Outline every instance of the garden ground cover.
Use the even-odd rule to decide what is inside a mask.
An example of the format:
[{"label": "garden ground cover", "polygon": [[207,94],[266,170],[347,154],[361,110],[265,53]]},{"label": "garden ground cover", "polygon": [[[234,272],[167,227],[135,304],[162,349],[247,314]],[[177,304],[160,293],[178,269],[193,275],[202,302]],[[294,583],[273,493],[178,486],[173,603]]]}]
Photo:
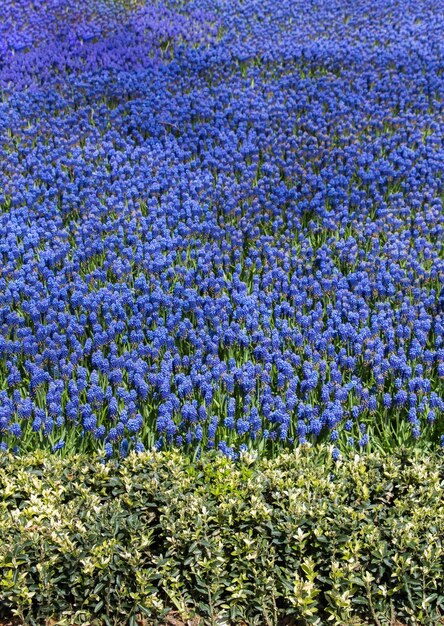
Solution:
[{"label": "garden ground cover", "polygon": [[79,451],[124,457],[132,450],[180,448],[195,456],[212,447],[233,458],[246,448],[271,456],[278,450],[318,441],[332,442],[335,456],[364,448],[391,450],[396,445],[438,446],[444,434],[443,259],[443,11],[442,2],[295,1],[172,1],[151,3],[22,1],[2,3],[0,156],[0,445],[5,450]]}]

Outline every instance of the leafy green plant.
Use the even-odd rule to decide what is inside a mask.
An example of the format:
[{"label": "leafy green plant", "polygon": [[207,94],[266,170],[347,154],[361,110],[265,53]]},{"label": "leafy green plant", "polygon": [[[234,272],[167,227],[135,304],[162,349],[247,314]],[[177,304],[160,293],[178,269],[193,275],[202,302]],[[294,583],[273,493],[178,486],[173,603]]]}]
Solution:
[{"label": "leafy green plant", "polygon": [[333,462],[329,449],[306,448],[259,461],[246,457],[237,464],[212,452],[195,462],[176,452],[131,455],[117,467],[94,462],[83,454],[60,458],[39,452],[24,457],[0,456],[0,617],[18,616],[25,624],[36,625],[57,619],[61,624],[135,624],[143,618],[147,624],[160,623],[171,610],[185,619],[200,618],[200,624],[219,625],[277,626],[286,622],[300,625],[345,624],[396,624],[436,626],[444,613],[444,508],[443,504],[444,462],[442,455],[421,456],[420,452],[400,450],[391,455],[368,454]]}]

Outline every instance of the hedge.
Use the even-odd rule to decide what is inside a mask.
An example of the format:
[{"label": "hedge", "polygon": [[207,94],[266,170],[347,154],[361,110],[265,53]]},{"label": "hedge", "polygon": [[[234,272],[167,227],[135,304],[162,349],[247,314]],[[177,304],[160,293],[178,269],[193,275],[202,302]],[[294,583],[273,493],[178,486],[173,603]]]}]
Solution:
[{"label": "hedge", "polygon": [[18,616],[24,623],[99,624],[160,624],[170,611],[176,611],[185,619],[200,616],[200,624],[268,626],[276,624],[375,624],[379,626],[397,623],[438,625],[444,612],[444,508],[443,503],[444,457],[400,450],[389,456],[370,454],[334,462],[329,449],[308,448],[257,461],[246,455],[237,463],[210,453],[194,463],[177,452],[133,454],[118,466],[105,464],[80,455],[62,458],[38,452],[22,457],[0,456],[0,617]]}]

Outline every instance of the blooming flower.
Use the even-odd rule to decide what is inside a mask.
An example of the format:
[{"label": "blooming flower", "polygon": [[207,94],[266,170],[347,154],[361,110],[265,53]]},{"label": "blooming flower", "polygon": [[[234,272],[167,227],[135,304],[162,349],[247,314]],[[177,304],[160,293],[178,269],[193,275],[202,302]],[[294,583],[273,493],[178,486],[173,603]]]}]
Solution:
[{"label": "blooming flower", "polygon": [[441,244],[444,234],[438,149],[442,134],[440,50],[444,27],[438,0],[430,0],[429,12],[403,0],[396,15],[388,15],[385,1],[375,0],[370,15],[364,0],[346,5],[350,19],[344,20],[343,3],[318,2],[314,15],[292,0],[253,2],[212,3],[196,0],[185,9],[178,3],[119,4],[81,0],[68,7],[66,0],[20,1],[2,6],[0,86],[2,91],[0,159],[0,352],[5,378],[0,395],[0,432],[5,448],[39,446],[43,437],[104,449],[106,458],[151,446],[158,450],[182,445],[197,455],[205,445],[235,459],[246,447],[272,449],[329,440],[340,448],[342,432],[358,434],[361,448],[369,444],[370,422],[380,418],[411,424],[413,438],[429,436],[424,421],[440,429],[438,416],[444,409],[444,267]]}]

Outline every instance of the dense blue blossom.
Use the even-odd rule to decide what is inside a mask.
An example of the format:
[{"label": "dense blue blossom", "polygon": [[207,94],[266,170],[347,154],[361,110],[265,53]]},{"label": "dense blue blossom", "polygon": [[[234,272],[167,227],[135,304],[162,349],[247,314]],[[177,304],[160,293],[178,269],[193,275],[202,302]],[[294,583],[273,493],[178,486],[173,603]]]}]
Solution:
[{"label": "dense blue blossom", "polygon": [[332,442],[335,460],[345,448],[372,445],[372,438],[405,426],[411,439],[441,441],[444,410],[444,227],[442,166],[444,138],[443,7],[439,0],[415,1],[269,0],[124,2],[47,0],[37,3],[23,0],[5,4],[0,33],[0,449],[46,445],[50,449],[101,449],[105,457],[126,456],[132,450],[181,446],[196,453],[214,448],[233,458],[250,447],[271,450],[322,440]]}]

